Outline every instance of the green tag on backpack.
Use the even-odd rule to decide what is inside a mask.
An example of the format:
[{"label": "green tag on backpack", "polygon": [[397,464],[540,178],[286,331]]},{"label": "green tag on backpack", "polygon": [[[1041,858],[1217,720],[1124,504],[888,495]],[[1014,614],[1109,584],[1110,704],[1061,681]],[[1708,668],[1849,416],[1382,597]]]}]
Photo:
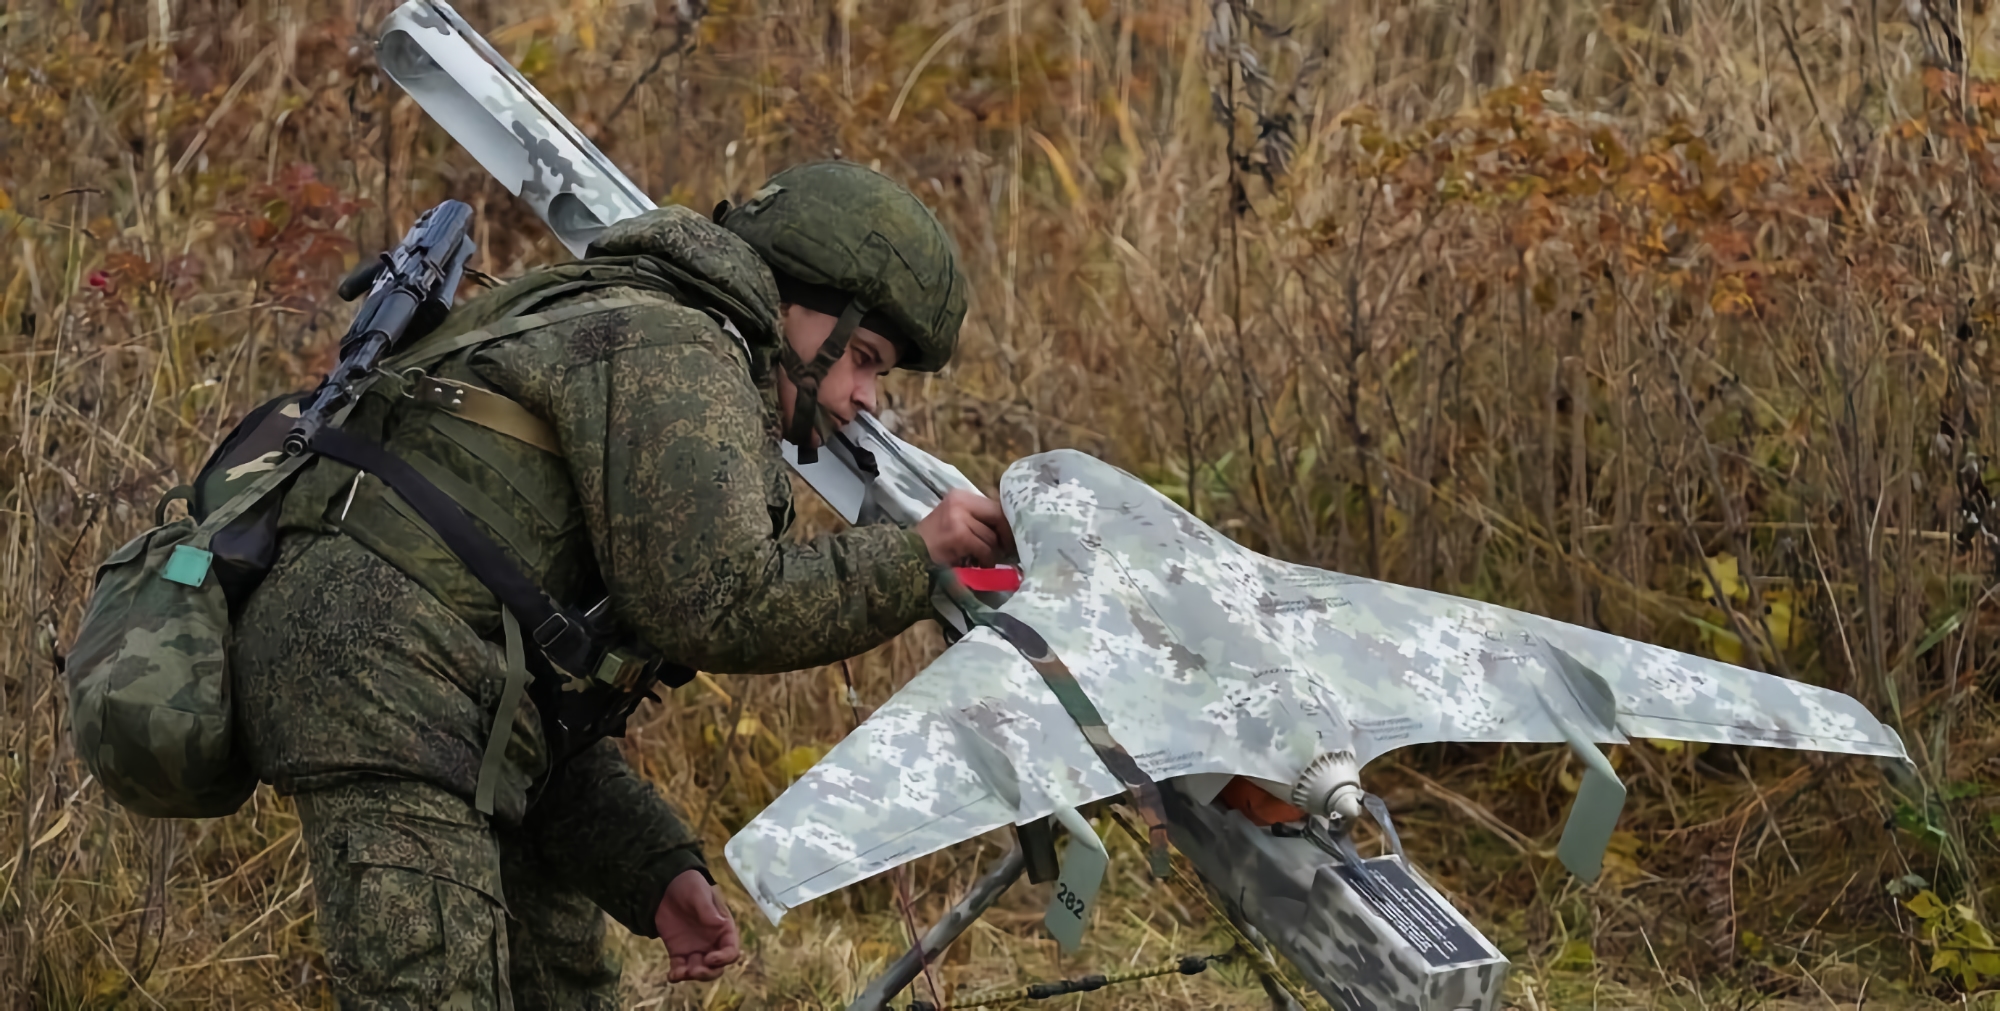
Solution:
[{"label": "green tag on backpack", "polygon": [[175,547],[162,571],[162,578],[192,587],[201,586],[210,568],[212,557],[211,552],[183,543]]}]

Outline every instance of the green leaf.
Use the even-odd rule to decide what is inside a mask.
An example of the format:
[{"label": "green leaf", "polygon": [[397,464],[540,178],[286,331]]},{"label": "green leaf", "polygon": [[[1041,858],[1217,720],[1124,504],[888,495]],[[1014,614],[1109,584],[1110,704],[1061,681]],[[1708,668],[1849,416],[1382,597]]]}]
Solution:
[{"label": "green leaf", "polygon": [[1959,954],[1955,949],[1941,948],[1935,952],[1929,967],[1929,972],[1937,974],[1943,971],[1951,971],[1955,969],[1959,961]]},{"label": "green leaf", "polygon": [[1919,810],[1906,802],[1898,802],[1894,814],[1896,826],[1917,837],[1919,841],[1939,846],[1950,837],[1943,829],[1930,820],[1927,813]]},{"label": "green leaf", "polygon": [[1986,928],[1978,920],[1973,909],[1968,905],[1960,903],[1953,906],[1959,925],[1953,936],[1966,947],[1981,950],[1997,950],[1992,938]]},{"label": "green leaf", "polygon": [[1943,914],[1947,908],[1932,891],[1925,889],[1905,902],[1906,907],[1919,918],[1926,921],[1934,920]]},{"label": "green leaf", "polygon": [[1315,443],[1305,446],[1298,456],[1294,469],[1294,481],[1303,486],[1308,484],[1308,480],[1317,462],[1319,451],[1319,446]]},{"label": "green leaf", "polygon": [[1927,881],[1920,875],[1911,873],[1891,880],[1885,884],[1885,890],[1891,897],[1899,897],[1905,894],[1930,887]]},{"label": "green leaf", "polygon": [[1922,656],[1961,626],[1965,612],[1961,610],[1950,615],[1925,637],[1905,662],[1906,664]]},{"label": "green leaf", "polygon": [[1978,796],[1985,791],[1985,785],[1977,782],[1962,781],[1947,783],[1939,793],[1946,801],[1953,801]]}]

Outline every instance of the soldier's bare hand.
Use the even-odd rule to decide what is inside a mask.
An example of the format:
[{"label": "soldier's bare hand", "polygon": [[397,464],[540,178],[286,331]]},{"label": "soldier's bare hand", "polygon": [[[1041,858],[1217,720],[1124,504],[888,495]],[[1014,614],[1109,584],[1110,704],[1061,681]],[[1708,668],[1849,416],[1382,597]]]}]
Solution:
[{"label": "soldier's bare hand", "polygon": [[723,969],[740,958],[740,944],[738,930],[719,890],[698,871],[688,869],[672,880],[656,911],[655,925],[670,955],[670,982],[709,981],[719,978]]},{"label": "soldier's bare hand", "polygon": [[934,563],[942,565],[989,565],[1015,554],[1014,538],[1003,511],[998,503],[975,492],[956,489],[947,493],[937,507],[915,526],[915,530],[923,540]]}]

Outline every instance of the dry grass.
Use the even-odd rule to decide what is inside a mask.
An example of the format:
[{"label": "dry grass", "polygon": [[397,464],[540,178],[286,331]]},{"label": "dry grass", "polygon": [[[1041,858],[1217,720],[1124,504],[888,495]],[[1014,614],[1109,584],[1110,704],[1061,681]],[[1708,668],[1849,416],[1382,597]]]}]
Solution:
[{"label": "dry grass", "polygon": [[[1145,476],[1245,543],[1283,557],[1501,602],[1852,691],[1900,730],[1922,769],[1906,798],[1864,762],[1732,748],[1617,748],[1633,797],[1604,882],[1582,887],[1548,857],[1574,775],[1557,749],[1429,747],[1399,753],[1372,771],[1423,863],[1513,957],[1519,1006],[1841,1007],[1964,1001],[1993,975],[1928,972],[1938,943],[1978,946],[1991,909],[2000,760],[1995,681],[1995,275],[1999,246],[1992,17],[1986,4],[1747,0],[1260,3],[718,0],[696,25],[669,3],[467,1],[463,9],[648,190],[704,208],[796,160],[842,154],[912,181],[959,235],[976,291],[961,364],[894,390],[904,430],[989,484],[1019,454],[1081,445]],[[447,194],[480,209],[481,269],[505,276],[561,254],[556,243],[374,71],[366,41],[388,2],[10,0],[0,25],[0,604],[0,993],[15,1006],[321,1006],[324,994],[297,825],[286,802],[262,792],[239,816],[206,823],[146,823],[106,804],[71,755],[56,656],[73,631],[93,561],[141,527],[156,496],[195,467],[235,414],[324,370],[347,308],[328,297],[337,273]],[[719,681],[755,721],[726,749],[728,704],[706,687],[683,688],[627,741],[632,757],[692,812],[714,794],[714,846],[776,794],[795,765],[851,727],[838,670]],[[633,1001],[660,1008],[835,1007],[906,941],[886,884],[872,881],[751,934],[747,965],[713,988],[668,989],[658,948],[628,944]],[[1143,881],[1128,855],[1084,955],[1058,962],[1025,885],[941,969],[963,991],[1221,947],[1197,902]],[[1075,1007],[1267,1007],[1254,982],[1231,970],[1091,995]],[[853,665],[863,699],[879,704],[940,645],[922,629]],[[968,846],[918,863],[910,879],[919,909],[933,914],[977,872]],[[1965,908],[1925,920],[1903,903],[1921,886]]]}]

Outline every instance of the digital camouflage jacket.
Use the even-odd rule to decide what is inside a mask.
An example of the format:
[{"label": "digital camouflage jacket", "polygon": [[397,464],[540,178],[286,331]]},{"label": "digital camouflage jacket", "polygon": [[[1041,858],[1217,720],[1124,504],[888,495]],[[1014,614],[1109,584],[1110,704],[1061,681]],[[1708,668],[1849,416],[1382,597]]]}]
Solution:
[{"label": "digital camouflage jacket", "polygon": [[[732,673],[773,673],[829,663],[872,648],[929,614],[928,554],[916,534],[890,526],[862,527],[792,543],[791,481],[779,451],[772,363],[780,339],[775,282],[743,241],[685,208],[669,207],[614,225],[580,262],[540,270],[460,306],[430,339],[476,330],[504,318],[616,297],[634,303],[539,328],[449,356],[429,374],[499,392],[546,420],[560,444],[554,454],[406,398],[400,378],[378,382],[343,427],[380,440],[456,500],[555,599],[584,608],[608,595],[618,619],[665,656],[699,669]],[[239,717],[259,776],[289,794],[373,775],[431,781],[471,799],[503,682],[498,604],[412,511],[378,480],[320,459],[285,497],[280,562],[244,609],[232,655]],[[561,798],[576,823],[569,855],[580,866],[602,865],[604,881],[585,892],[634,932],[651,935],[651,907],[672,875],[700,862],[693,837],[648,785],[629,775],[579,783],[604,796]],[[495,817],[517,823],[547,765],[532,703],[521,702],[496,796]]]}]

